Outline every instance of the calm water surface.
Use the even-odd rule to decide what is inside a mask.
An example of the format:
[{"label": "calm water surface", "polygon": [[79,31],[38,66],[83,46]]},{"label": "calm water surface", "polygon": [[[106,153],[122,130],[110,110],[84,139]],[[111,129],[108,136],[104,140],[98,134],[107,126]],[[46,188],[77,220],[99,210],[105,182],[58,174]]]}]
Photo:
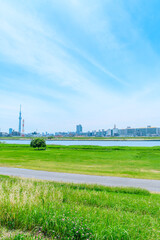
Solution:
[{"label": "calm water surface", "polygon": [[[74,145],[87,145],[104,146],[138,146],[136,147],[140,146],[145,147],[160,146],[160,141],[115,141],[117,140],[113,141],[79,141],[73,140],[75,141],[69,140],[71,141],[66,140],[68,141],[46,141],[46,144],[49,145],[67,145],[65,146]],[[30,144],[30,140],[1,140],[1,142],[4,142],[8,144]]]}]

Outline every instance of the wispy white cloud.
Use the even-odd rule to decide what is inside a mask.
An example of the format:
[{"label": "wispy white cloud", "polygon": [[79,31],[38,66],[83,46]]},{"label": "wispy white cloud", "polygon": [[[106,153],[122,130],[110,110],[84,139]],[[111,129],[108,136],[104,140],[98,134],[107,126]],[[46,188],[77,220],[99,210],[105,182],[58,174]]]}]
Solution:
[{"label": "wispy white cloud", "polygon": [[[19,14],[20,11],[13,9],[12,8],[8,10],[8,6],[3,6],[3,11],[5,14],[5,16],[9,16],[8,19],[2,14],[1,17],[0,32],[1,30],[1,45],[0,49],[1,53],[11,61],[15,62],[20,65],[25,65],[23,66],[28,67],[33,71],[35,71],[48,77],[53,81],[57,82],[60,85],[65,85],[75,89],[79,90],[81,84],[84,80],[81,73],[82,69],[74,64],[74,59],[65,51],[56,44],[55,35],[52,30],[50,38],[48,38],[47,28],[45,33],[44,31],[45,27],[43,25],[40,21],[35,20],[27,14]],[[87,84],[87,80],[85,78],[85,84]],[[29,19],[29,22],[26,20]]]},{"label": "wispy white cloud", "polygon": [[[104,60],[104,64],[100,63],[99,58],[97,62],[96,56],[93,57],[93,54],[81,51],[82,55],[86,57],[89,61],[114,80],[122,84],[130,86],[131,85],[136,86],[143,84],[144,80],[148,82],[154,73],[154,78],[156,78],[155,71],[158,77],[160,73],[159,68],[159,55],[155,51],[149,40],[138,27],[136,22],[127,10],[127,5],[135,5],[131,3],[126,4],[126,2],[122,0],[115,7],[115,3],[112,1],[85,1],[71,0],[67,1],[65,0],[63,3],[78,26],[88,33],[88,36],[95,40],[97,49],[99,49],[99,54]],[[136,8],[138,8],[138,2],[136,2]],[[80,53],[80,47],[78,50]],[[145,71],[147,66],[147,72]]]},{"label": "wispy white cloud", "polygon": [[[74,22],[76,21],[76,24],[86,32],[91,37],[95,40],[97,41],[97,46],[103,51],[107,52],[107,49],[119,51],[122,47],[120,43],[117,40],[111,29],[111,27],[109,23],[109,17],[107,20],[107,16],[106,14],[104,19],[103,8],[104,1],[100,2],[94,1],[88,1],[70,0],[68,1],[64,0],[63,2],[64,8],[66,8],[72,17]],[[111,71],[107,69],[107,66],[104,66],[99,63],[90,55],[78,47],[75,46],[73,42],[68,42],[68,45],[75,51],[76,51],[89,61],[92,64],[111,78],[120,83],[124,85],[128,85],[128,83],[122,79],[116,76],[117,75],[111,72]],[[105,1],[105,4],[110,4],[111,1]]]}]

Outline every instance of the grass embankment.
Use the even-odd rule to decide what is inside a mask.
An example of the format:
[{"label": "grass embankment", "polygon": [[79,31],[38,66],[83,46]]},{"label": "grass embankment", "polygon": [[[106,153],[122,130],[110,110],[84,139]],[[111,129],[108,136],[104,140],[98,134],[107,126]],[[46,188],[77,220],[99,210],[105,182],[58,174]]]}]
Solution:
[{"label": "grass embankment", "polygon": [[[89,140],[94,141],[115,141],[113,140],[118,141],[116,140],[123,141],[131,141],[135,140],[140,141],[144,140],[149,141],[147,140],[152,141],[160,140],[160,137],[142,137],[144,136],[136,137],[83,137],[79,136],[77,137],[53,137],[49,139],[54,140],[77,140],[81,141],[86,140],[91,141]],[[46,140],[48,139],[47,137]]]},{"label": "grass embankment", "polygon": [[[73,137],[42,137],[46,140],[60,141],[69,140],[74,140],[85,141],[83,140],[90,141],[109,141],[113,140],[126,141],[131,141],[135,140],[140,141],[146,140],[147,141],[159,141],[160,139],[160,137],[159,136],[153,137],[146,137],[142,136],[136,137],[92,137],[77,136]],[[30,140],[34,138],[35,137],[24,137],[19,136],[15,137],[0,137],[0,141],[7,140]]]},{"label": "grass embankment", "polygon": [[46,151],[41,151],[35,150],[29,147],[29,145],[16,145],[0,144],[0,166],[15,167],[50,171],[63,172],[84,174],[114,176],[137,178],[154,179],[160,179],[160,147],[108,147],[86,146],[48,146]]},{"label": "grass embankment", "polygon": [[79,240],[83,239],[102,240],[123,240],[141,240],[139,239],[151,240],[160,239],[159,225],[160,215],[160,195],[150,194],[147,190],[143,190],[130,188],[120,188],[106,187],[94,185],[84,185],[66,184],[43,181],[39,181],[5,177],[0,177],[0,235],[1,239],[27,240],[36,239],[70,239]]}]

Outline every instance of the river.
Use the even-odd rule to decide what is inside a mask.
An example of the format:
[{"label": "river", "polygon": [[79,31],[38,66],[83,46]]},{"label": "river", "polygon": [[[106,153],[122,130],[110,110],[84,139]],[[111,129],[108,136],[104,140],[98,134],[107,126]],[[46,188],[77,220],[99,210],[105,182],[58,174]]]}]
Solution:
[{"label": "river", "polygon": [[[126,140],[128,141],[122,140],[124,141],[119,140],[109,141],[110,140],[105,141],[97,140],[96,141],[88,140],[84,141],[86,140],[60,140],[58,141],[50,140],[45,142],[47,143],[45,144],[50,145],[67,145],[65,146],[74,145],[87,145],[104,146],[128,146],[143,147],[147,147],[160,146],[160,140],[154,140],[156,141],[150,140],[145,140],[147,141],[139,140]],[[2,142],[9,144],[30,144],[30,140],[0,140]]]}]

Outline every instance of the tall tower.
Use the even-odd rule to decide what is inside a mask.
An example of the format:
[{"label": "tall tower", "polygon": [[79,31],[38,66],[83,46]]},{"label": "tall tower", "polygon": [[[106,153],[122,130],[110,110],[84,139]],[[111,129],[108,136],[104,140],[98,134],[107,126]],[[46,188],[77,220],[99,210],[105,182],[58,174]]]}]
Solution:
[{"label": "tall tower", "polygon": [[21,104],[20,106],[19,119],[19,132],[21,135],[21,123],[22,119],[21,114]]}]

